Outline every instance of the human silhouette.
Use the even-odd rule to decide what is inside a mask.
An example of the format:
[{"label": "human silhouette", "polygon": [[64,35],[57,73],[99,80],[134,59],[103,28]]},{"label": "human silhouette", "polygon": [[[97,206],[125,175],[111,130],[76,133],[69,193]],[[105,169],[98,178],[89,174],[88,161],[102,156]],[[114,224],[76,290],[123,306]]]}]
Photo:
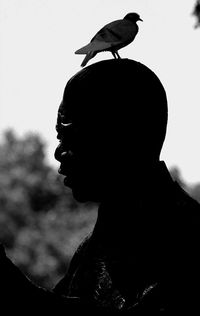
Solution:
[{"label": "human silhouette", "polygon": [[15,308],[20,309],[28,302],[32,309],[41,311],[45,314],[62,313],[69,315],[76,312],[94,315],[113,314],[132,315],[181,314],[186,311],[190,316],[199,311],[199,239],[200,207],[171,177],[164,162],[159,159],[166,132],[168,115],[166,94],[163,86],[154,72],[141,63],[127,59],[114,59],[96,63],[83,69],[69,80],[64,91],[63,99],[59,108],[56,127],[60,143],[55,152],[55,157],[60,163],[59,173],[65,175],[64,184],[71,188],[75,199],[80,202],[92,201],[98,204],[98,217],[93,231],[81,244],[72,258],[69,269],[61,281],[50,292],[35,286],[20,272],[6,256],[2,248],[0,257],[3,264],[0,270],[4,288],[1,295],[12,301],[14,297],[17,302]]}]

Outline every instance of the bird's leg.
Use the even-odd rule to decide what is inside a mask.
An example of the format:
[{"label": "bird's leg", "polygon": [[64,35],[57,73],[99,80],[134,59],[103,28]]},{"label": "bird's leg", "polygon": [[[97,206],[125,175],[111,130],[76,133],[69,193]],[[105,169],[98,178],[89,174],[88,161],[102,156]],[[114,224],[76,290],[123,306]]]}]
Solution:
[{"label": "bird's leg", "polygon": [[118,59],[122,59],[121,58],[119,54],[117,50],[115,53],[117,55]]},{"label": "bird's leg", "polygon": [[113,51],[111,51],[112,54],[115,59],[117,58],[116,55],[117,54]]}]

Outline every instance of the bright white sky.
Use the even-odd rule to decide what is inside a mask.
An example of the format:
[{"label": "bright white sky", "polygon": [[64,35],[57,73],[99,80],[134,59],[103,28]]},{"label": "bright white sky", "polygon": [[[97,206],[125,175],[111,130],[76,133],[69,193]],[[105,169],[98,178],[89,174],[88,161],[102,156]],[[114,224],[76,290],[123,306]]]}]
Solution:
[{"label": "bright white sky", "polygon": [[[184,179],[188,182],[193,183],[200,180],[200,96],[199,77],[200,55],[200,29],[194,29],[195,19],[191,14],[194,6],[195,0],[75,0],[0,0],[0,127],[1,135],[4,129],[11,127],[20,135],[28,131],[39,132],[47,142],[48,160],[56,166],[58,165],[53,156],[54,150],[57,144],[55,126],[57,111],[67,80],[80,69],[83,55],[74,55],[74,51],[88,43],[96,32],[107,23],[123,17],[129,12],[138,12],[144,21],[139,23],[140,30],[134,42],[120,51],[121,57],[136,59],[151,68],[158,76],[162,82],[167,92],[169,104],[169,121],[167,135],[161,157],[169,167],[176,165],[180,168]],[[101,53],[93,59],[90,63],[106,58],[112,58],[111,53]]]}]

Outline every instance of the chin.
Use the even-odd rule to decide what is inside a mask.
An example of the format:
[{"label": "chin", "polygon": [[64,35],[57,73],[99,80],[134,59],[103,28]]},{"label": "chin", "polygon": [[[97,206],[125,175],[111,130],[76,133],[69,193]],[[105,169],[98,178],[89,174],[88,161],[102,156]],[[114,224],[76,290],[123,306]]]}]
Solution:
[{"label": "chin", "polygon": [[99,203],[101,199],[100,198],[100,189],[101,187],[92,179],[85,181],[86,177],[85,175],[80,177],[81,176],[77,176],[77,178],[74,174],[72,178],[72,176],[65,177],[64,181],[64,185],[72,190],[72,192],[74,199],[78,202],[85,203],[90,202]]},{"label": "chin", "polygon": [[98,194],[92,190],[88,188],[88,189],[84,187],[85,188],[82,188],[72,187],[72,193],[74,198],[77,202],[84,203],[89,202],[93,202],[97,203],[100,202],[99,194]]},{"label": "chin", "polygon": [[72,188],[72,192],[73,196],[76,201],[81,203],[85,203],[89,201],[87,197],[81,192],[77,191],[77,190]]}]

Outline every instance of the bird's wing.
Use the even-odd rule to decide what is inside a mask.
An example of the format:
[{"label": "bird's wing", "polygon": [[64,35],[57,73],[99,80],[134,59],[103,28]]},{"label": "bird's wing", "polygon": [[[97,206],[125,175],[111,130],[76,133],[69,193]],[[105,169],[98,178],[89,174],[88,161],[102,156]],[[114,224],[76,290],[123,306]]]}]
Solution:
[{"label": "bird's wing", "polygon": [[106,32],[107,28],[110,28],[115,25],[115,26],[121,22],[123,20],[117,20],[115,21],[114,21],[105,25],[104,27],[99,30],[91,40],[91,42],[98,39],[98,38],[102,41],[106,36],[107,35]]},{"label": "bird's wing", "polygon": [[118,20],[113,22],[112,22],[103,27],[93,38],[90,42],[97,41],[102,41],[111,43],[114,42],[126,42],[130,40],[133,40],[136,35],[138,31],[138,27],[136,23],[135,24],[129,21],[125,20]]},{"label": "bird's wing", "polygon": [[110,48],[111,47],[111,43],[108,43],[100,41],[94,41],[81,48],[76,51],[75,50],[75,54],[86,54],[90,52],[98,52],[106,50]]}]

